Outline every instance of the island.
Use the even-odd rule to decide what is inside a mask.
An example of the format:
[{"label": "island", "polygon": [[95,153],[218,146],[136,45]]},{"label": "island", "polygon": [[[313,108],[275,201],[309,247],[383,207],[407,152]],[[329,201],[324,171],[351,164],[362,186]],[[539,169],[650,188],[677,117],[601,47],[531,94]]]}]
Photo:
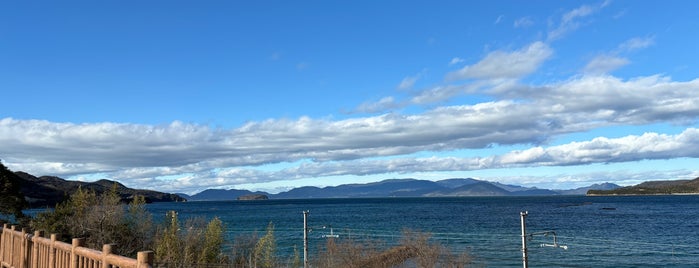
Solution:
[{"label": "island", "polygon": [[261,194],[251,194],[247,195],[243,195],[236,198],[236,200],[267,200],[269,199],[267,195]]}]

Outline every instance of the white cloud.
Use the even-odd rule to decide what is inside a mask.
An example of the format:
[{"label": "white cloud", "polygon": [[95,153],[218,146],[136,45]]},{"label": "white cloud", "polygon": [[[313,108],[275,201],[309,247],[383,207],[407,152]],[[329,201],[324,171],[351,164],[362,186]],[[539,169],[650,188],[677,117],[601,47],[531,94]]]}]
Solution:
[{"label": "white cloud", "polygon": [[504,19],[504,15],[499,15],[496,19],[494,23],[496,25],[500,23]]},{"label": "white cloud", "polygon": [[519,78],[532,73],[537,70],[542,63],[551,56],[553,52],[547,45],[542,42],[535,42],[525,47],[512,52],[499,51],[491,52],[483,59],[475,64],[467,66],[457,71],[447,74],[446,78],[449,80],[472,79],[486,79]]},{"label": "white cloud", "polygon": [[411,99],[411,103],[418,104],[429,104],[444,101],[453,97],[457,95],[462,94],[468,91],[469,86],[445,85],[447,86],[438,86],[430,88],[421,92]]},{"label": "white cloud", "polygon": [[393,109],[402,107],[404,105],[396,101],[394,97],[388,96],[390,97],[385,97],[376,102],[367,102],[360,105],[355,111],[361,113],[375,113],[382,112]]},{"label": "white cloud", "polygon": [[412,88],[415,84],[422,76],[424,72],[425,71],[422,72],[412,76],[405,77],[396,88],[403,90]]},{"label": "white cloud", "polygon": [[[351,175],[360,176],[391,173],[398,174],[433,172],[470,171],[489,169],[553,166],[587,165],[597,163],[628,162],[634,161],[688,157],[694,158],[699,157],[699,129],[690,128],[677,135],[668,135],[649,132],[639,136],[634,135],[613,139],[601,137],[588,141],[572,143],[548,147],[535,147],[526,150],[514,151],[501,155],[468,158],[450,157],[403,158],[320,162],[307,163],[277,171],[264,172],[250,169],[235,168],[223,170],[213,174],[204,172],[198,177],[217,178],[203,181],[199,187],[205,188],[220,185],[231,185],[249,183],[258,183],[281,180],[294,180],[306,178]],[[558,181],[563,182],[594,182],[634,180],[632,176],[625,173],[622,178],[610,178],[610,176],[619,176],[619,173],[592,173],[560,178],[547,177],[525,178],[515,176],[519,182],[525,181],[529,183]],[[667,178],[660,176],[658,171],[654,176],[641,176],[635,179],[640,181],[649,178],[674,179],[681,175],[675,174]],[[177,181],[183,186],[192,180],[192,176],[187,176]],[[692,178],[692,174],[683,174],[680,178]]]},{"label": "white cloud", "polygon": [[628,59],[616,56],[610,55],[599,55],[594,58],[585,66],[584,71],[585,73],[598,74],[603,74],[608,73],[626,65],[630,63]]},{"label": "white cloud", "polygon": [[646,48],[653,45],[655,42],[653,37],[647,37],[643,38],[637,37],[628,40],[621,44],[620,44],[618,49],[623,52],[626,52],[633,51]]},{"label": "white cloud", "polygon": [[548,32],[547,39],[548,41],[552,41],[556,40],[560,38],[566,34],[575,30],[579,28],[584,22],[580,20],[593,14],[599,10],[607,6],[609,2],[604,2],[597,6],[583,5],[577,8],[567,12],[563,14],[560,21],[556,27]]},{"label": "white cloud", "polygon": [[523,17],[514,21],[513,26],[516,28],[526,28],[531,26],[534,25],[534,21],[530,18],[532,17]]},{"label": "white cloud", "polygon": [[[618,139],[601,139],[546,148],[540,147],[504,155],[469,159],[450,158],[442,159],[394,159],[389,162],[360,160],[369,157],[398,156],[427,151],[447,151],[483,148],[496,144],[544,144],[554,136],[585,131],[605,126],[695,122],[699,115],[699,80],[676,82],[667,77],[654,76],[625,80],[606,75],[590,75],[558,83],[535,87],[514,87],[497,92],[497,97],[506,99],[467,105],[439,107],[414,115],[387,114],[338,120],[316,119],[305,117],[294,120],[283,119],[251,122],[235,129],[216,129],[206,126],[176,122],[166,125],[150,125],[103,123],[84,124],[58,123],[41,120],[0,119],[0,155],[10,168],[38,174],[69,175],[104,173],[126,180],[190,174],[210,178],[217,169],[309,160],[314,162],[286,170],[279,176],[262,173],[247,173],[235,172],[216,175],[224,183],[262,181],[303,177],[318,174],[329,167],[336,167],[327,174],[370,174],[374,172],[408,172],[442,170],[466,170],[526,165],[569,165],[682,157],[697,157],[699,130],[690,128],[680,135],[649,134]],[[386,106],[396,102],[390,97],[379,101]],[[455,86],[454,91],[469,90]],[[352,167],[345,172],[342,167],[347,165]],[[186,176],[187,180],[199,178]]]},{"label": "white cloud", "polygon": [[463,62],[464,62],[464,60],[458,57],[454,57],[454,59],[453,57],[449,63],[449,65],[452,65],[457,64]]}]

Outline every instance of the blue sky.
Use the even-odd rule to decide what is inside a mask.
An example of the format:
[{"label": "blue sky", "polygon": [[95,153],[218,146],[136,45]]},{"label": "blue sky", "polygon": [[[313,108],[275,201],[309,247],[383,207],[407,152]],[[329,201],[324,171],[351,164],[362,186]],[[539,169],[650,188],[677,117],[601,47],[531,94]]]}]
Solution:
[{"label": "blue sky", "polygon": [[688,179],[699,177],[696,159],[699,155],[699,52],[699,22],[696,1],[673,1],[661,4],[648,1],[286,1],[65,1],[61,2],[25,1],[0,3],[0,150],[0,158],[10,169],[87,181],[105,178],[119,181],[131,187],[190,193],[212,188],[264,190],[274,192],[305,185],[323,186],[397,178],[437,179],[468,177],[520,185],[564,189],[605,182],[627,185],[647,180]]}]

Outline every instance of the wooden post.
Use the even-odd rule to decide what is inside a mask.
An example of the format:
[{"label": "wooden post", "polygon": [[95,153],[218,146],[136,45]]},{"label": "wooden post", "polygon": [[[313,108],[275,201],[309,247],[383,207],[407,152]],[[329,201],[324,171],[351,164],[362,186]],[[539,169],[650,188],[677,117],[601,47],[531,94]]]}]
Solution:
[{"label": "wooden post", "polygon": [[73,238],[72,240],[72,244],[70,262],[70,268],[78,268],[79,261],[79,257],[76,252],[76,248],[82,246],[85,239],[81,238]]},{"label": "wooden post", "polygon": [[5,236],[5,230],[7,226],[7,224],[3,224],[3,228],[1,233],[0,231],[0,265],[1,267],[3,260],[4,262],[5,248],[5,244],[6,240]]},{"label": "wooden post", "polygon": [[21,230],[20,251],[20,259],[19,268],[27,268],[28,260],[29,246],[28,248],[27,232],[26,228],[22,228]]},{"label": "wooden post", "polygon": [[9,257],[9,263],[14,266],[15,264],[15,241],[15,237],[14,233],[16,229],[16,226],[12,225],[14,226],[11,226],[10,239],[9,247],[10,249],[8,259]]},{"label": "wooden post", "polygon": [[35,231],[33,236],[32,239],[32,263],[31,268],[35,268],[39,267],[39,244],[35,242],[41,237],[43,233],[40,231]]},{"label": "wooden post", "polygon": [[137,267],[135,268],[152,268],[154,260],[154,252],[152,251],[142,251],[137,253]]},{"label": "wooden post", "polygon": [[49,249],[48,268],[55,268],[56,266],[56,254],[55,245],[57,238],[57,233],[56,235],[55,233],[50,235],[51,243],[50,241]]},{"label": "wooden post", "polygon": [[102,264],[102,268],[109,268],[110,266],[107,262],[107,256],[112,253],[112,250],[113,244],[104,244],[102,250],[102,261],[101,259]]}]

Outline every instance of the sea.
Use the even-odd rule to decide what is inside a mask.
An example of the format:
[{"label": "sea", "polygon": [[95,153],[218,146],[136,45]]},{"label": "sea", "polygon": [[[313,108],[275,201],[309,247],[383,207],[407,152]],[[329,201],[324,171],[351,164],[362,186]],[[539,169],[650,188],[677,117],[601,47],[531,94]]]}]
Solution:
[{"label": "sea", "polygon": [[268,224],[273,223],[279,258],[291,258],[295,250],[303,252],[304,211],[307,211],[309,259],[326,243],[327,235],[331,233],[338,235],[338,240],[373,241],[388,247],[398,244],[405,230],[430,234],[433,242],[445,246],[453,253],[468,253],[472,258],[474,267],[523,267],[522,234],[522,217],[525,225],[528,267],[699,267],[699,195],[664,195],[660,196],[539,196],[515,197],[381,198],[321,199],[234,201],[212,201],[148,204],[147,209],[153,213],[155,219],[164,218],[167,211],[177,211],[180,219],[193,218],[211,219],[216,216],[224,222],[228,246],[237,236],[254,234],[264,235]]}]

